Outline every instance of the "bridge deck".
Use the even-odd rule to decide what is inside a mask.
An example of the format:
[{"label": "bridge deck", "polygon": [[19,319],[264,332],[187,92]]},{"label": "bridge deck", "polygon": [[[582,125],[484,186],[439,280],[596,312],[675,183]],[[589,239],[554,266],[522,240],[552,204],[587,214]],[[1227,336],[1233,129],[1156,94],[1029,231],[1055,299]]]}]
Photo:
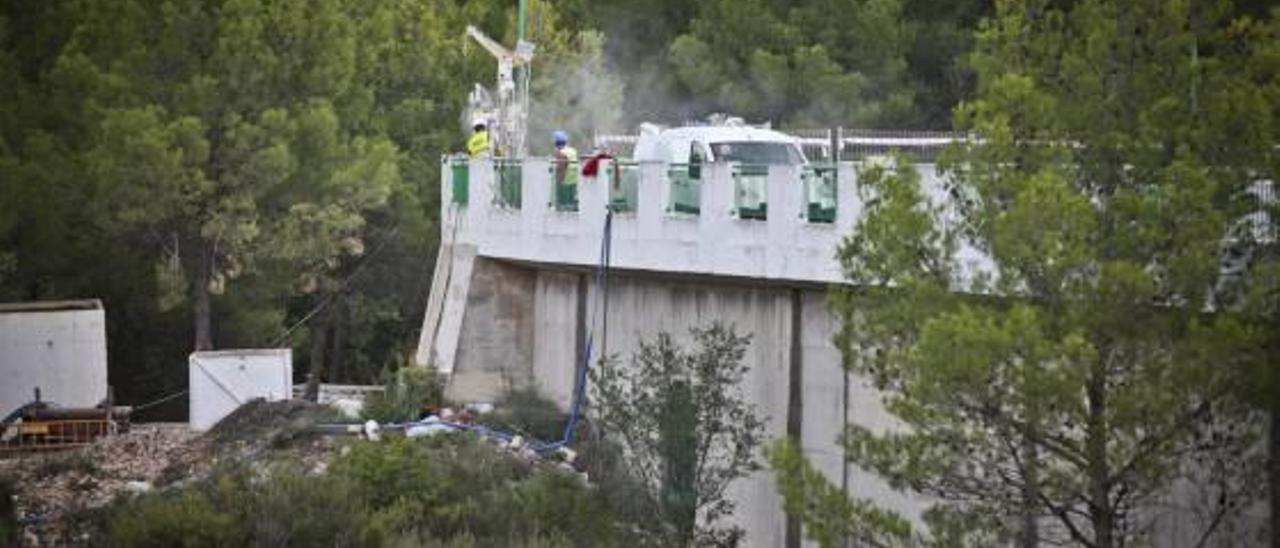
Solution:
[{"label": "bridge deck", "polygon": [[[825,167],[705,165],[696,180],[690,178],[687,166],[658,163],[611,163],[601,168],[599,177],[579,180],[576,202],[554,183],[551,161],[534,158],[517,163],[499,159],[443,164],[442,238],[446,244],[474,245],[478,256],[540,263],[591,266],[598,263],[606,210],[614,209],[611,262],[616,268],[805,282],[835,283],[844,280],[836,255],[837,246],[852,229],[862,208],[854,162]],[[936,200],[945,200],[941,179],[932,163],[917,165],[925,187]],[[979,264],[983,258],[967,252],[960,254]]]}]

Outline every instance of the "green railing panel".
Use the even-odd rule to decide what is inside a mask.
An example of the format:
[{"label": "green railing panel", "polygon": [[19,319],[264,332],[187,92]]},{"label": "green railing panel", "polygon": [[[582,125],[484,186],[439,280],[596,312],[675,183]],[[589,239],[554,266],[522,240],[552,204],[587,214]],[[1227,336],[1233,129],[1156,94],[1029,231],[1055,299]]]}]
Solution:
[{"label": "green railing panel", "polygon": [[806,211],[807,220],[812,223],[834,223],[836,219],[837,193],[837,169],[833,166],[816,166],[806,170],[804,177],[805,193],[807,206]]},{"label": "green railing panel", "polygon": [[556,164],[553,160],[549,167],[549,177],[552,187],[552,200],[550,204],[553,210],[564,212],[578,212],[578,184],[581,179],[575,175],[580,165],[576,162],[571,162],[566,167],[566,175],[563,182],[556,181]]},{"label": "green railing panel", "polygon": [[670,186],[670,202],[667,209],[672,212],[696,215],[700,214],[700,181],[689,176],[688,166],[684,164],[671,164],[668,173],[668,179]]},{"label": "green railing panel", "polygon": [[638,201],[639,179],[640,175],[638,165],[634,163],[618,162],[610,169],[609,180],[609,208],[615,212],[636,212]]},{"label": "green railing panel", "polygon": [[494,159],[497,190],[494,194],[494,202],[501,207],[516,209],[521,209],[522,163],[518,160]]},{"label": "green railing panel", "polygon": [[465,159],[456,159],[451,162],[450,169],[451,169],[452,189],[452,203],[460,205],[467,205],[469,197],[469,162]]},{"label": "green railing panel", "polygon": [[734,211],[740,219],[767,220],[767,191],[768,165],[734,165],[732,174],[734,189]]}]

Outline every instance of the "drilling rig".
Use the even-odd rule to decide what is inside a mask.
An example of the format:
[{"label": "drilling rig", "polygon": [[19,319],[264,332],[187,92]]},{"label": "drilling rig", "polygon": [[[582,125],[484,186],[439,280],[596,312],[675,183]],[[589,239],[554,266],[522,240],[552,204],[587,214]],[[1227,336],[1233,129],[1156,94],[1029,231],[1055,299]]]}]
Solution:
[{"label": "drilling rig", "polygon": [[497,60],[496,89],[489,89],[476,82],[468,98],[468,121],[481,118],[489,122],[491,134],[496,142],[496,148],[503,156],[515,158],[525,157],[527,151],[526,142],[529,108],[529,94],[531,74],[531,63],[534,56],[534,44],[524,39],[526,0],[520,0],[518,11],[518,36],[514,50],[508,49],[473,26],[467,26],[466,35],[477,42]]}]

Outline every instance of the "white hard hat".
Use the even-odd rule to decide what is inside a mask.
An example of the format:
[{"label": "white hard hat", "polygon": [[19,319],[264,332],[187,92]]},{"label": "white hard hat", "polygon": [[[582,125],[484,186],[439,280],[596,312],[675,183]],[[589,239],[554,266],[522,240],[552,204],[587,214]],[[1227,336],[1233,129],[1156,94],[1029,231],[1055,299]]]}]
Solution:
[{"label": "white hard hat", "polygon": [[474,119],[473,118],[472,127],[482,126],[487,127],[487,123],[485,119],[481,117],[478,117]]}]

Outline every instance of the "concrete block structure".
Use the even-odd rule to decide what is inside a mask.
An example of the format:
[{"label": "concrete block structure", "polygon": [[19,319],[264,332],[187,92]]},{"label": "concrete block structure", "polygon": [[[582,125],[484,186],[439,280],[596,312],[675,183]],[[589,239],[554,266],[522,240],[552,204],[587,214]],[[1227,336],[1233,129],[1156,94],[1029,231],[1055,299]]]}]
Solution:
[{"label": "concrete block structure", "polygon": [[208,430],[220,420],[251,400],[260,398],[270,401],[288,400],[293,396],[292,353],[290,349],[240,349],[238,350],[204,351],[192,353],[189,358],[189,424],[191,429],[199,431]]},{"label": "concrete block structure", "polygon": [[33,400],[35,389],[40,389],[42,400],[66,407],[93,407],[107,398],[107,353],[105,312],[100,300],[55,301],[0,304],[0,417]]}]

